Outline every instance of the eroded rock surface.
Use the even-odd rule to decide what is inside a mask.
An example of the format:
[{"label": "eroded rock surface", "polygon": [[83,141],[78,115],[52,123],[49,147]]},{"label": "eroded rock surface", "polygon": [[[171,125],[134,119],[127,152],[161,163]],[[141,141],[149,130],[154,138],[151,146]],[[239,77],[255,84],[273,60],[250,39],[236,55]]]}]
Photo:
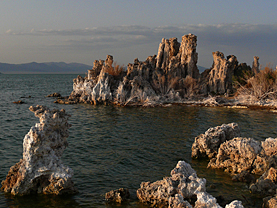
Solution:
[{"label": "eroded rock surface", "polygon": [[61,157],[65,149],[68,145],[66,138],[68,137],[68,129],[70,126],[68,122],[69,115],[65,113],[65,110],[50,110],[46,107],[42,106],[38,106],[34,107],[32,105],[29,109],[40,119],[40,123],[36,123],[26,135],[23,141],[23,158],[18,163],[11,167],[6,179],[2,183],[2,190],[12,193],[14,195],[23,195],[33,193],[56,194],[56,195],[65,194],[72,194],[77,192],[77,190],[72,182],[73,170],[63,164],[61,160]]},{"label": "eroded rock surface", "polygon": [[101,103],[113,103],[123,105],[135,103],[144,104],[176,102],[188,95],[197,94],[197,80],[199,77],[199,72],[197,65],[198,55],[196,51],[197,42],[197,38],[194,34],[183,35],[181,44],[176,39],[178,38],[162,39],[158,49],[158,55],[150,56],[143,62],[135,59],[133,64],[129,63],[126,70],[118,70],[118,66],[113,63],[113,58],[110,54],[105,61],[101,60],[94,62],[93,69],[88,71],[88,76],[84,78],[79,76],[74,80],[73,89],[68,101],[96,104]]},{"label": "eroded rock surface", "polygon": [[249,69],[251,75],[251,70],[257,73],[259,68],[258,57],[255,56],[252,69],[244,63],[240,64],[235,55],[230,55],[225,58],[223,53],[218,51],[212,53],[213,57],[213,64],[211,68],[206,70],[200,75],[197,65],[198,59],[198,54],[196,50],[197,44],[197,36],[192,34],[187,34],[182,37],[182,41],[179,43],[176,37],[168,39],[163,38],[158,48],[157,55],[149,56],[145,61],[141,61],[136,58],[133,63],[127,64],[127,67],[120,67],[113,62],[113,56],[107,55],[106,60],[95,60],[92,69],[88,71],[88,75],[84,78],[79,76],[73,80],[73,90],[68,101],[58,101],[57,103],[71,104],[74,103],[107,104],[111,103],[124,106],[127,105],[141,105],[145,106],[156,105],[171,103],[181,103],[193,99],[198,99],[200,96],[205,97],[208,95],[225,95],[227,98],[233,91],[233,76],[240,83],[244,78],[244,71]]},{"label": "eroded rock surface", "polygon": [[238,64],[237,58],[233,55],[227,56],[226,60],[222,52],[216,51],[217,52],[213,52],[213,58],[214,60],[212,68],[208,70],[203,74],[202,79],[202,86],[201,84],[202,90],[201,88],[202,93],[209,93],[222,94],[232,92],[233,88],[232,87],[232,78],[234,74],[235,69]]},{"label": "eroded rock surface", "polygon": [[276,169],[271,167],[271,168],[262,175],[255,183],[250,185],[250,189],[252,193],[256,193],[264,196],[269,195],[274,195],[276,194],[277,182],[277,171]]},{"label": "eroded rock surface", "polygon": [[215,198],[206,192],[206,180],[203,178],[198,178],[196,173],[194,169],[187,163],[183,161],[179,161],[175,168],[171,172],[171,177],[166,177],[162,180],[151,183],[152,182],[142,182],[140,189],[137,190],[137,196],[141,202],[148,204],[152,206],[157,206],[173,208],[189,208],[193,206],[187,201],[196,197],[197,199],[194,207],[200,208],[201,207],[208,207],[206,208],[215,207],[222,207],[217,204],[216,198]]},{"label": "eroded rock surface", "polygon": [[234,123],[229,123],[231,124],[224,124],[220,126],[209,128],[205,133],[200,135],[196,137],[194,142],[192,146],[192,154],[191,154],[193,158],[207,157],[212,158],[216,156],[220,145],[224,142],[240,136],[240,130],[238,124]]},{"label": "eroded rock surface", "polygon": [[277,165],[276,151],[275,148],[277,144],[277,139],[269,138],[262,142],[257,141],[251,138],[244,138],[238,137],[231,140],[225,142],[221,144],[219,148],[218,153],[215,158],[211,159],[207,167],[224,169],[227,172],[234,174],[240,173],[243,171],[247,171],[254,174],[259,175],[263,174],[267,170],[271,167],[276,167]]}]

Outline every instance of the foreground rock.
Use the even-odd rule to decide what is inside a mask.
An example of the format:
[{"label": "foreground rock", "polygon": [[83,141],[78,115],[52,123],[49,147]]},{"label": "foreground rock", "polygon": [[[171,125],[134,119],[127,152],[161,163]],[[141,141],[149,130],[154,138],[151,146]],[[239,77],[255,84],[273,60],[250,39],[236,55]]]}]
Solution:
[{"label": "foreground rock", "polygon": [[225,124],[213,128],[209,128],[205,133],[200,135],[196,137],[191,149],[192,149],[192,157],[195,158],[205,157],[212,158],[216,156],[220,145],[224,142],[234,138],[240,136],[240,130],[237,123],[231,123],[229,124]]},{"label": "foreground rock", "polygon": [[[270,196],[274,198],[264,198],[264,207],[277,207],[276,193],[277,187],[277,138],[268,138],[264,141],[257,141],[252,138],[247,138],[237,137],[239,134],[239,128],[237,124],[231,123],[231,124],[219,126],[212,128],[195,138],[195,142],[192,146],[192,157],[196,158],[203,157],[209,157],[210,161],[207,168],[216,168],[221,169],[233,175],[232,180],[244,182],[250,184],[249,189],[252,193],[257,194],[263,197]],[[263,175],[255,181],[254,175]]]},{"label": "foreground rock", "polygon": [[33,126],[23,140],[23,158],[18,163],[11,167],[6,179],[2,183],[2,187],[1,189],[14,195],[24,195],[34,193],[54,194],[58,195],[63,194],[72,194],[77,192],[72,180],[73,170],[63,164],[61,160],[62,155],[65,149],[68,145],[66,138],[68,137],[68,129],[71,125],[67,122],[70,115],[66,114],[64,110],[50,110],[46,107],[42,106],[38,106],[34,107],[32,105],[29,109],[40,119],[40,122]]},{"label": "foreground rock", "polygon": [[262,142],[257,141],[251,138],[244,138],[238,137],[231,140],[225,142],[221,144],[219,148],[218,153],[215,158],[211,159],[207,167],[223,169],[227,172],[234,174],[240,173],[243,171],[247,171],[252,174],[261,175],[271,167],[277,167],[277,159],[276,155],[277,139],[269,138]]},{"label": "foreground rock", "polygon": [[250,189],[252,193],[254,193],[259,194],[264,196],[269,195],[267,196],[272,196],[276,194],[277,182],[277,171],[276,169],[271,167],[268,171],[267,171],[254,183],[250,185]]},{"label": "foreground rock", "polygon": [[[206,192],[206,180],[203,178],[198,178],[196,173],[194,169],[187,163],[183,161],[179,161],[175,168],[171,172],[171,177],[167,177],[162,180],[151,183],[152,182],[142,182],[140,189],[137,190],[137,196],[141,202],[148,204],[152,206],[157,206],[174,208],[178,208],[193,207],[188,201],[193,201],[194,197],[195,206],[193,206],[197,208],[204,207],[222,207],[217,204],[216,198],[215,198]],[[243,207],[239,202],[234,206],[232,205],[237,203],[233,202],[231,204],[226,206],[227,207]]]}]

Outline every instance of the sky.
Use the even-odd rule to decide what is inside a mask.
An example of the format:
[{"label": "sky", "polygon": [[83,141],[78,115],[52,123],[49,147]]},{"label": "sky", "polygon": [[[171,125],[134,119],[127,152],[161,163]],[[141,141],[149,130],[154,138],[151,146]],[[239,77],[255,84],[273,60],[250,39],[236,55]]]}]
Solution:
[{"label": "sky", "polygon": [[125,66],[136,58],[143,62],[148,56],[156,54],[162,38],[176,37],[180,43],[182,36],[191,33],[197,36],[198,65],[208,68],[212,66],[213,61],[212,52],[217,51],[223,52],[225,56],[235,55],[240,63],[246,63],[252,66],[253,56],[259,56],[261,67],[268,65],[275,68],[277,61],[277,0],[234,0],[230,1],[222,0],[135,0],[51,0],[44,1],[39,0],[0,0],[0,62],[15,64],[33,62],[64,62],[68,63],[75,62],[87,64],[91,66],[96,58],[105,60],[107,55],[112,55],[117,63]]}]

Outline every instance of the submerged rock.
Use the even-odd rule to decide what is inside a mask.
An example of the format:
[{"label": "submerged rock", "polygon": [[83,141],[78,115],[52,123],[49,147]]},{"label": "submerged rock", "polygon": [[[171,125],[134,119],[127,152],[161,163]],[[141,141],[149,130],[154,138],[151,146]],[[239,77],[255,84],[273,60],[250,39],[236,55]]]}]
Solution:
[{"label": "submerged rock", "polygon": [[130,198],[130,194],[128,189],[121,188],[117,190],[113,190],[105,194],[105,198],[108,202],[112,202],[121,203],[128,200]]},{"label": "submerged rock", "polygon": [[12,103],[17,104],[22,104],[26,103],[21,100],[17,100],[19,101],[15,101]]},{"label": "submerged rock", "polygon": [[60,93],[54,92],[56,93],[53,93],[46,96],[48,97],[62,97]]},{"label": "submerged rock", "polygon": [[24,195],[34,193],[54,194],[58,195],[63,194],[72,194],[77,192],[72,180],[73,170],[63,164],[61,160],[62,155],[65,149],[68,145],[66,138],[68,137],[68,129],[71,125],[67,122],[70,115],[66,114],[64,110],[50,110],[46,107],[42,106],[38,106],[34,107],[32,105],[29,109],[34,113],[36,117],[40,118],[40,122],[33,126],[23,140],[23,158],[18,163],[11,167],[6,179],[2,183],[2,187],[1,189],[14,195]]},{"label": "submerged rock", "polygon": [[264,196],[268,195],[272,195],[272,196],[276,194],[277,182],[277,171],[276,169],[271,167],[271,168],[262,175],[255,183],[250,185],[250,189],[252,193],[254,193],[259,194]]},{"label": "submerged rock", "polygon": [[192,153],[191,154],[193,158],[197,158],[204,157],[212,158],[216,156],[220,145],[224,142],[234,138],[240,136],[240,130],[238,124],[234,123],[229,123],[231,124],[223,124],[220,126],[209,128],[205,133],[200,135],[196,137],[191,149],[192,149]]},{"label": "submerged rock", "polygon": [[273,196],[275,197],[267,197],[263,199],[264,203],[263,204],[263,208],[276,208],[277,206],[277,196]]}]

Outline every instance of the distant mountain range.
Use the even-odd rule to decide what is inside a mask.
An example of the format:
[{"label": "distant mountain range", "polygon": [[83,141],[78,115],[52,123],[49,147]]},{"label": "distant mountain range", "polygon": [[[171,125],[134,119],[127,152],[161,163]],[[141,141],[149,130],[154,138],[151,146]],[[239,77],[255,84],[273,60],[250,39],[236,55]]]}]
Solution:
[{"label": "distant mountain range", "polygon": [[[80,73],[81,74],[85,74],[88,70],[92,68],[93,67],[85,64],[77,63],[53,62],[47,62],[43,63],[31,62],[32,63],[16,64],[0,63],[0,73],[7,74],[18,74],[23,73],[21,74],[36,73],[56,73],[67,74],[76,74]],[[202,73],[206,68],[201,66],[198,66],[199,72]]]},{"label": "distant mountain range", "polygon": [[26,73],[24,74],[31,73],[65,73],[70,74],[81,73],[83,74],[87,72],[87,70],[91,69],[93,67],[85,64],[75,63],[54,62],[47,62],[43,63],[31,62],[32,63],[16,64],[0,63],[0,73],[7,74]]}]

